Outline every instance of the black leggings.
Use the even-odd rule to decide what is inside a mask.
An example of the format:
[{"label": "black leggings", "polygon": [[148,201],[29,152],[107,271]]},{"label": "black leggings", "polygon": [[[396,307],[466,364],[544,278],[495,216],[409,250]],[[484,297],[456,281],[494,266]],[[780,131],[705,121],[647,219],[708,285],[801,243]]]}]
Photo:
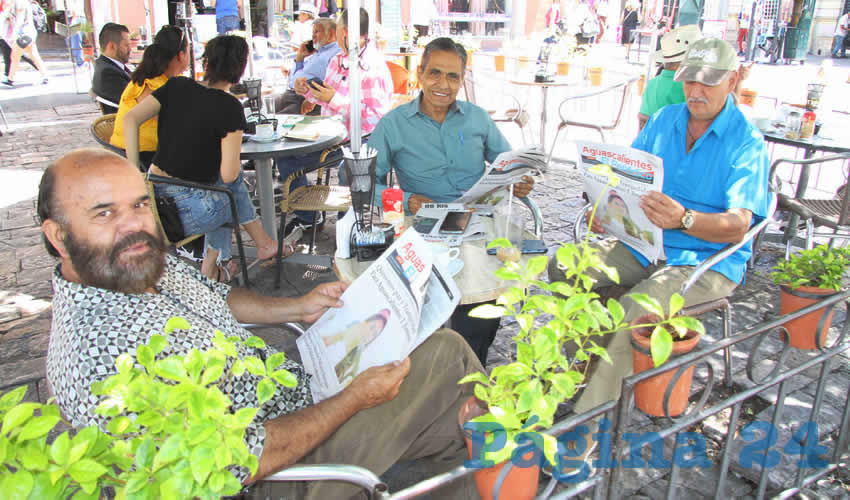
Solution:
[{"label": "black leggings", "polygon": [[[11,60],[11,53],[12,49],[10,45],[4,40],[0,39],[0,51],[2,51],[2,55],[4,60],[4,75],[8,78],[10,70]],[[34,69],[39,70],[35,64],[28,56],[24,54],[21,59],[26,62],[30,64]]]}]

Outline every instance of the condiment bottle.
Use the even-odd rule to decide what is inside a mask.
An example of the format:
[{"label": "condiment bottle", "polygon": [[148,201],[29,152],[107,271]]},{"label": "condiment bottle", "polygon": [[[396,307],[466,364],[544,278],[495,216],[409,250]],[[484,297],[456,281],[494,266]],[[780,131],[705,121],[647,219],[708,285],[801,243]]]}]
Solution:
[{"label": "condiment bottle", "polygon": [[815,113],[811,111],[807,111],[803,116],[802,122],[800,130],[800,137],[804,139],[810,138],[813,136],[815,127],[816,117]]},{"label": "condiment bottle", "polygon": [[388,188],[383,191],[381,196],[383,208],[382,222],[394,225],[395,235],[397,238],[404,229],[404,217],[403,198],[404,194],[402,190],[398,188]]}]

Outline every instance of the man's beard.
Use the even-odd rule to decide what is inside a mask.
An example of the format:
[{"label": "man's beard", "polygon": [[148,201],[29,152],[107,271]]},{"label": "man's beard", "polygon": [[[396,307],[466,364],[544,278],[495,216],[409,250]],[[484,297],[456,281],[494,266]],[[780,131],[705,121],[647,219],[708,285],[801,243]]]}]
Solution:
[{"label": "man's beard", "polygon": [[[125,237],[111,248],[98,248],[74,239],[69,230],[63,242],[68,252],[72,264],[83,284],[130,294],[140,294],[153,287],[159,280],[165,268],[165,254],[167,247],[162,235],[155,236],[143,231],[136,232]],[[121,263],[121,253],[139,242],[146,243],[149,247],[147,252],[129,258],[129,262]]]}]

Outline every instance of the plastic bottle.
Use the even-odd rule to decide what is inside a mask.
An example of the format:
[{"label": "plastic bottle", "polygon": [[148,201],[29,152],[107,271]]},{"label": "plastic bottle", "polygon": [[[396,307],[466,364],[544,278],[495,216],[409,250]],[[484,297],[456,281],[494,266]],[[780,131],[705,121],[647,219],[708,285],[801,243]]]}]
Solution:
[{"label": "plastic bottle", "polygon": [[816,117],[815,113],[811,111],[807,111],[803,116],[802,123],[800,129],[800,138],[807,139],[812,137],[814,133],[815,125],[816,121]]},{"label": "plastic bottle", "polygon": [[402,190],[398,188],[387,188],[382,193],[382,203],[383,207],[382,222],[392,224],[394,228],[396,238],[404,231],[404,217],[403,198],[404,194]]}]

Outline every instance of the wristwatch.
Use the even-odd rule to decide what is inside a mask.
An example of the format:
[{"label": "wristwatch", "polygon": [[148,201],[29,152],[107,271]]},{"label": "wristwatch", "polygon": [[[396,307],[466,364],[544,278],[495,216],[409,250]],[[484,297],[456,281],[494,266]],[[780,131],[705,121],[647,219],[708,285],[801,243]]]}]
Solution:
[{"label": "wristwatch", "polygon": [[694,222],[694,211],[690,209],[686,209],[681,219],[681,224],[680,229],[687,230],[691,228]]}]

